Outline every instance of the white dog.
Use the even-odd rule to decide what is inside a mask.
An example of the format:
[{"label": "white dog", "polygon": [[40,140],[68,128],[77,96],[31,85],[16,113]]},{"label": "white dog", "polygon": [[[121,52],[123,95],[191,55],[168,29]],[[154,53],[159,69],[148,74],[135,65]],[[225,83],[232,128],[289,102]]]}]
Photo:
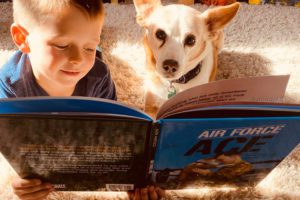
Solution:
[{"label": "white dog", "polygon": [[160,0],[134,0],[135,7],[137,13],[136,17],[137,23],[145,29],[144,46],[146,51],[147,65],[146,64],[148,78],[145,99],[145,111],[149,114],[154,117],[162,103],[175,94],[188,88],[214,80],[217,70],[217,63],[218,53],[223,44],[223,28],[236,14],[240,5],[238,2],[231,5],[209,9],[202,13],[190,7],[181,4],[162,6]]}]

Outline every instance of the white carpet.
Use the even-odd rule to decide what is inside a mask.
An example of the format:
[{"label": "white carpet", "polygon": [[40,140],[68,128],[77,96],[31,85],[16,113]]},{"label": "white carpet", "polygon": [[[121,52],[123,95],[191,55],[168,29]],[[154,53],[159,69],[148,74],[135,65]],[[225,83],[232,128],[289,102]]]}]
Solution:
[{"label": "white carpet", "polygon": [[[285,7],[269,5],[253,6],[243,4],[237,16],[225,31],[225,48],[220,55],[217,79],[226,79],[242,77],[281,74],[291,74],[286,95],[284,102],[300,103],[300,9],[293,7]],[[135,23],[135,11],[133,5],[106,5],[106,21],[102,37],[102,44],[105,62],[110,66],[113,77],[117,85],[119,100],[141,108],[143,103],[143,82],[145,58],[141,40],[144,31]],[[260,185],[262,187],[233,189],[223,188],[202,188],[197,190],[173,191],[168,192],[168,199],[261,199],[300,199],[300,148],[298,148],[265,179]],[[0,3],[0,66],[4,63],[15,48],[10,38],[9,31],[9,26],[12,20],[10,3]],[[122,193],[101,194],[97,193],[58,193],[51,194],[50,199],[126,199],[126,195]],[[0,200],[9,200],[14,198],[11,192],[10,183],[11,177],[15,175],[0,156]],[[206,6],[194,5],[198,10],[205,10]]]}]

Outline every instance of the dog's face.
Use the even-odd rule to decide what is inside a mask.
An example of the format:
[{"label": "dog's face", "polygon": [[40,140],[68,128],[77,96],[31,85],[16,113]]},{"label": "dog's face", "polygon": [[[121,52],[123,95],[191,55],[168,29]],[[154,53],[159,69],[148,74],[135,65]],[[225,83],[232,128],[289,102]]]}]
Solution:
[{"label": "dog's face", "polygon": [[162,77],[170,81],[177,79],[188,72],[196,66],[212,49],[208,50],[208,42],[216,40],[223,28],[234,16],[237,11],[239,6],[238,4],[228,9],[212,9],[206,12],[202,13],[190,7],[178,4],[174,5],[162,6],[160,0],[136,0],[134,1],[137,13],[137,22],[146,29],[146,46],[148,44],[150,53],[152,57],[151,61],[153,69]]},{"label": "dog's face", "polygon": [[170,80],[177,79],[190,70],[199,62],[205,49],[205,34],[203,29],[199,28],[203,22],[198,16],[198,12],[191,8],[186,6],[170,5],[154,10],[148,19],[145,27],[147,31],[146,33],[149,46],[152,52],[156,62],[155,66],[155,70],[163,77]]}]

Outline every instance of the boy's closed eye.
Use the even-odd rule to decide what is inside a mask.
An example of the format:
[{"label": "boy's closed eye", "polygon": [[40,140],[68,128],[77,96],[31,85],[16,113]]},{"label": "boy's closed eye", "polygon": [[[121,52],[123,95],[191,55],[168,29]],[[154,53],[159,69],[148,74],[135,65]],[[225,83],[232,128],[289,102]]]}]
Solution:
[{"label": "boy's closed eye", "polygon": [[[53,46],[59,50],[65,50],[69,48],[69,45],[55,45]],[[84,48],[85,51],[89,53],[94,53],[96,50],[96,48]]]},{"label": "boy's closed eye", "polygon": [[52,45],[59,50],[64,50],[68,48],[70,46],[68,45]]},{"label": "boy's closed eye", "polygon": [[84,50],[90,53],[94,53],[96,50],[96,48],[84,48]]}]

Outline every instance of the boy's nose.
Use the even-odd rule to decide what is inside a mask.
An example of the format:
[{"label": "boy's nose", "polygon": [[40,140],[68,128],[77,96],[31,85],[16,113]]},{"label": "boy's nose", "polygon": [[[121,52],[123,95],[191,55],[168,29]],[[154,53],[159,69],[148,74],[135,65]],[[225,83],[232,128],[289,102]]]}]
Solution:
[{"label": "boy's nose", "polygon": [[72,49],[70,53],[69,62],[73,64],[73,65],[77,65],[81,63],[83,59],[83,58],[82,54],[79,49]]}]

